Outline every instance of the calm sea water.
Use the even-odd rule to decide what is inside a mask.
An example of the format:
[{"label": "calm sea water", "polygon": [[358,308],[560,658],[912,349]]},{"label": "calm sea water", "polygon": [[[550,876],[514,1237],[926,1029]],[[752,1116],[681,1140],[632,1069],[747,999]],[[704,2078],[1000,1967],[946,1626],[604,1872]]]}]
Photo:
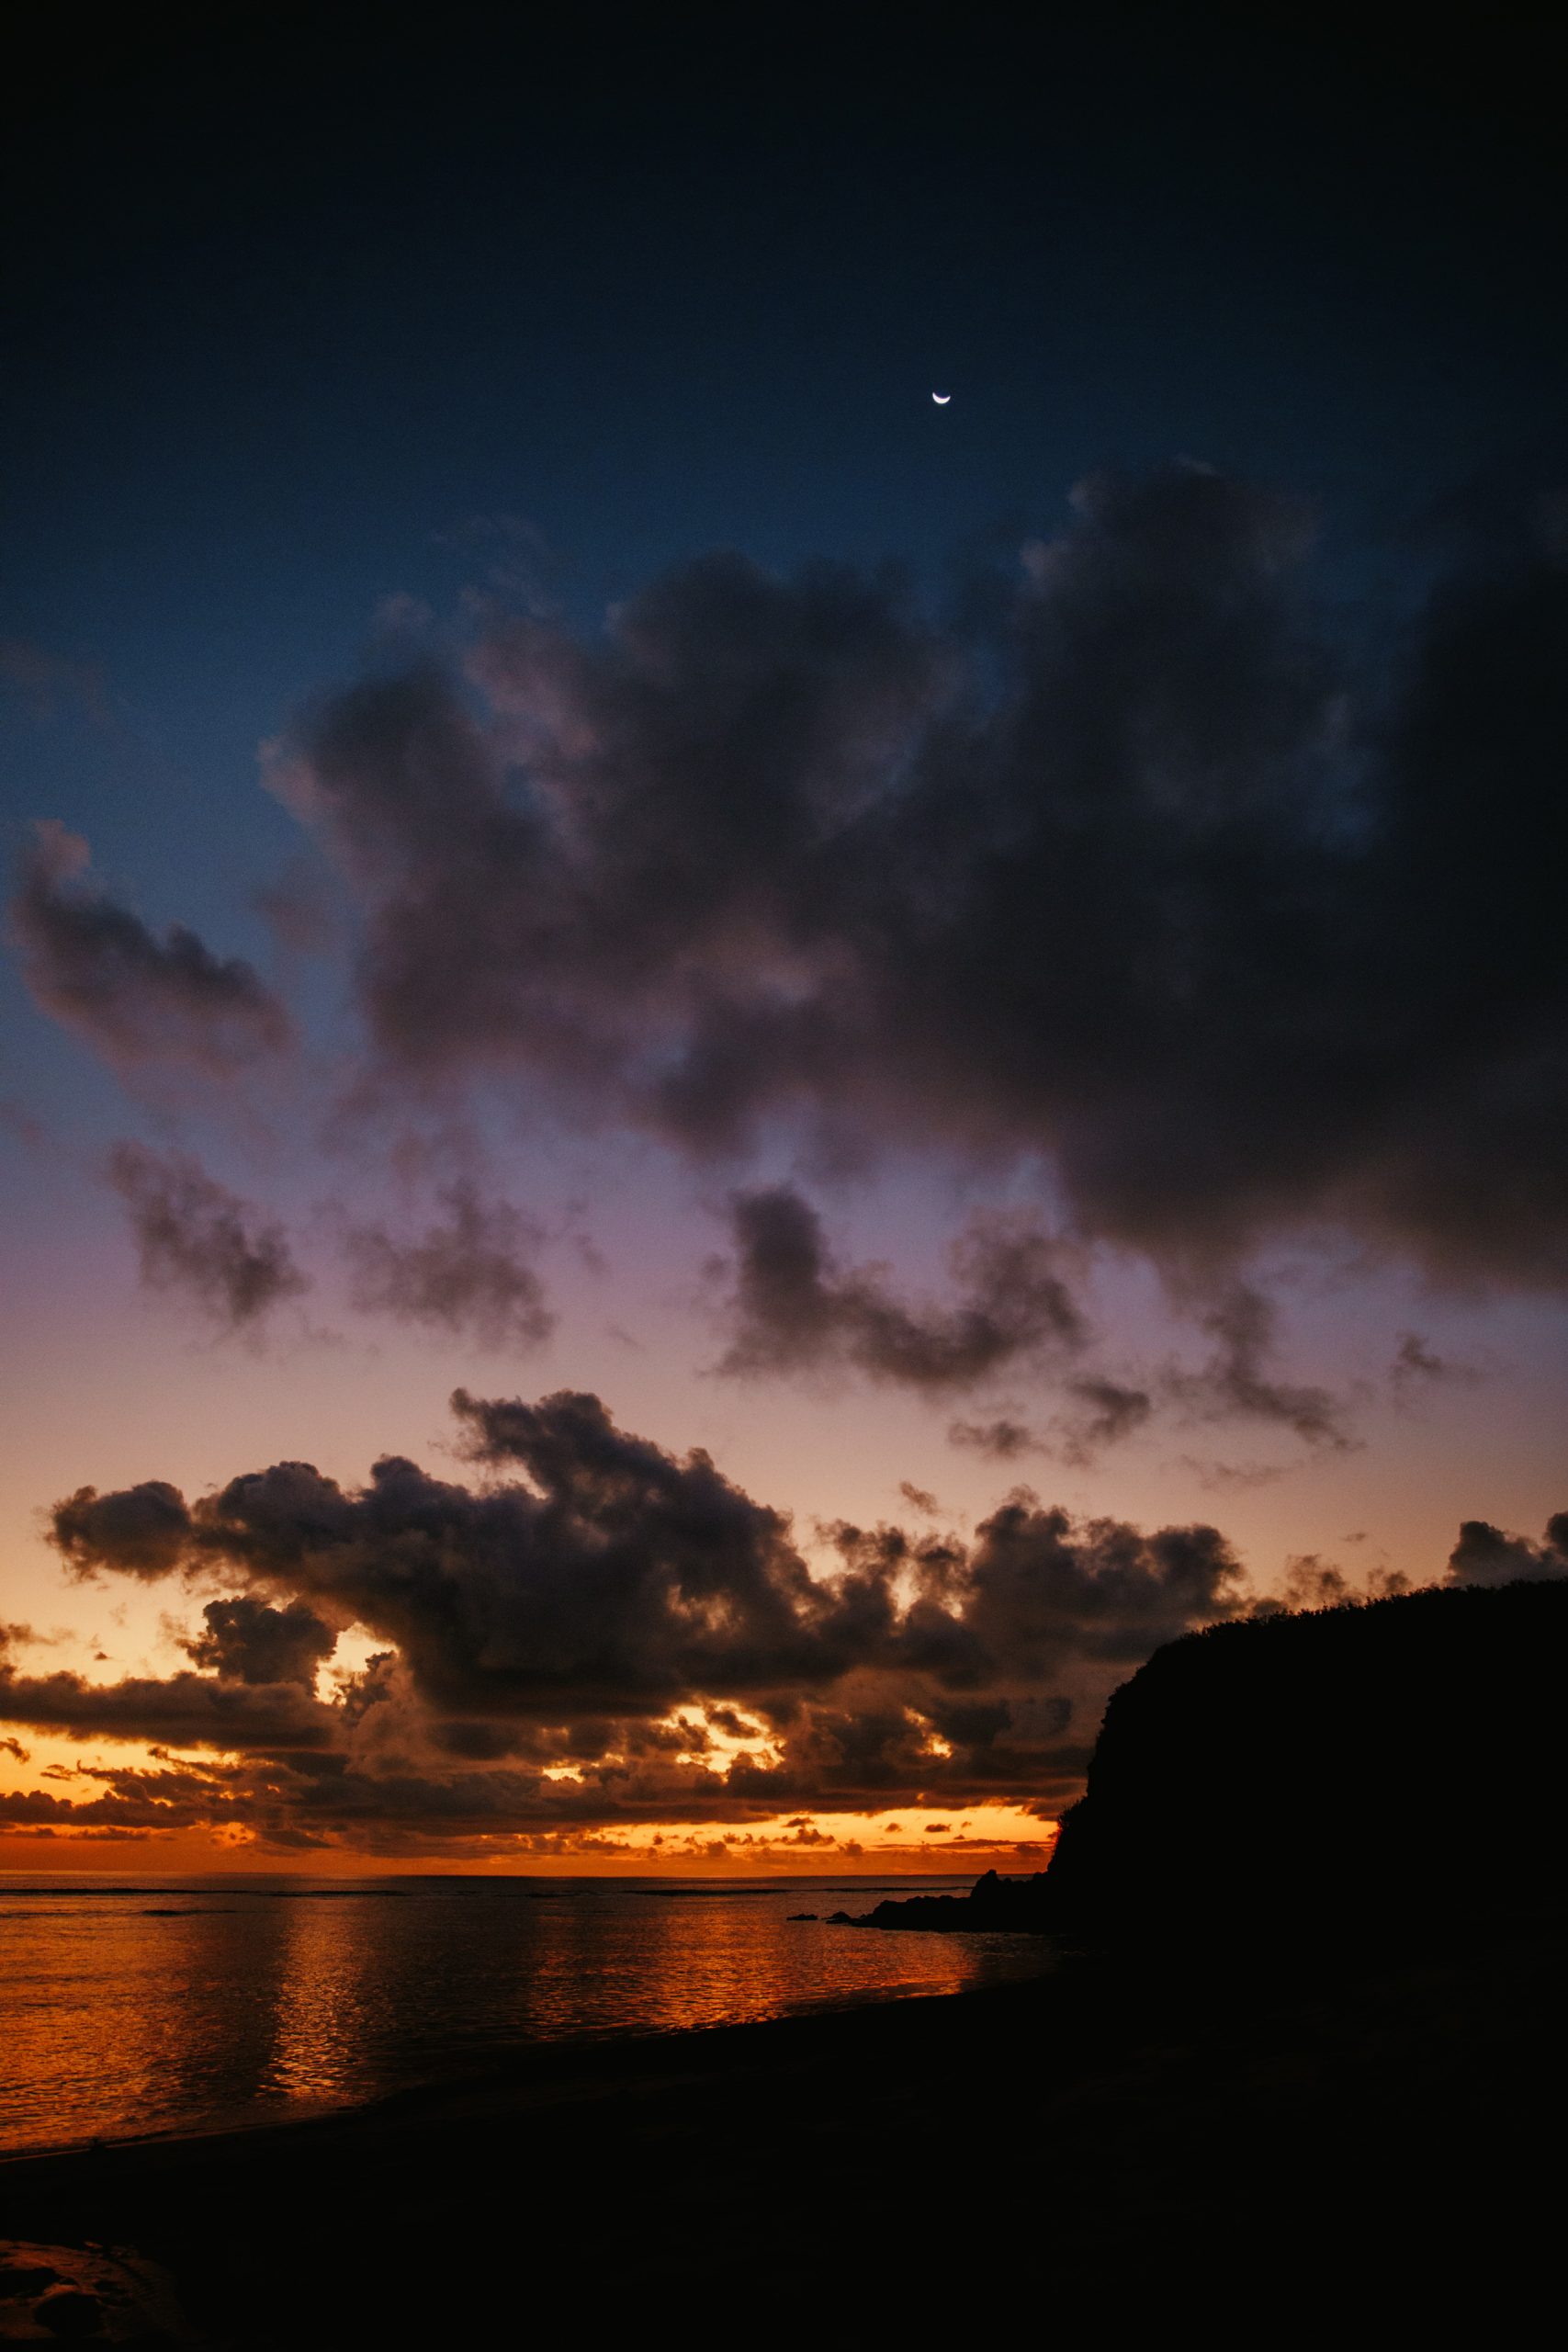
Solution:
[{"label": "calm sea water", "polygon": [[883,1894],[965,1890],[968,1879],[906,1881],[896,1887],[824,1879],[741,1884],[691,1882],[389,1878],[345,1884],[301,1878],[117,1879],[40,1874],[0,1888],[0,2147],[39,2146],[279,2116],[360,2101],[415,2084],[481,2075],[489,2063],[532,2044],[762,2018],[914,1994],[951,1991],[1035,1974],[1050,1963],[1049,1947],[1034,1938],[877,1934],[789,1919],[791,1912],[867,1909]]}]

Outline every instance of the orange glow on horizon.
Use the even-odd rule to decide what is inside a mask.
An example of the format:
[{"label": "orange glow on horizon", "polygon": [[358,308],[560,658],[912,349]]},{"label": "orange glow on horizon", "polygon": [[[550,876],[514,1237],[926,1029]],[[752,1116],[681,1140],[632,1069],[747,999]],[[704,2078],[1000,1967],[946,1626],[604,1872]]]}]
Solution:
[{"label": "orange glow on horizon", "polygon": [[0,1830],[0,1871],[46,1873],[65,1871],[192,1875],[207,1872],[356,1877],[387,1875],[660,1876],[773,1877],[974,1875],[989,1869],[1022,1874],[1046,1866],[1057,1826],[1001,1805],[977,1808],[940,1836],[919,1825],[827,1815],[759,1822],[641,1825],[584,1832],[502,1834],[448,1841],[439,1852],[415,1839],[375,1851],[334,1843],[306,1849],[274,1845],[242,1824],[142,1832]]}]

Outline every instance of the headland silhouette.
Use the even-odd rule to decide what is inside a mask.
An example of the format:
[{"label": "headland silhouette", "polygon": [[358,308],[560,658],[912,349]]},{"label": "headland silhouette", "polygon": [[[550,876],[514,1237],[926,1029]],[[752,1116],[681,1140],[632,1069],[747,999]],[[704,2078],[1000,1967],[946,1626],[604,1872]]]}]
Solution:
[{"label": "headland silhouette", "polygon": [[1110,1700],[1081,1799],[1066,1813],[1048,1870],[1017,1880],[987,1872],[968,1895],[892,1899],[840,1922],[891,1930],[1054,1932],[1102,1942],[1160,1941],[1418,1938],[1553,1906],[1562,1897],[1562,1823],[1568,1816],[1568,1742],[1562,1732],[1562,1675],[1568,1646],[1568,1579],[1428,1591],[1295,1615],[1282,1611],[1193,1633],[1159,1649]]}]

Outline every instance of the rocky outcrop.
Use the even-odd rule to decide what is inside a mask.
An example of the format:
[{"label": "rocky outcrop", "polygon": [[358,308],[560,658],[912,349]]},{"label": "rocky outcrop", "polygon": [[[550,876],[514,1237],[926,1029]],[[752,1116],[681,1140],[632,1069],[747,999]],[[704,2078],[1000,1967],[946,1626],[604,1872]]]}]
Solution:
[{"label": "rocky outcrop", "polygon": [[125,2347],[125,2352],[196,2352],[199,2340],[186,2326],[167,2275],[156,2266],[124,2249],[38,2244],[0,2240],[0,2344],[77,2341]]},{"label": "rocky outcrop", "polygon": [[972,1895],[880,1904],[864,1924],[904,1929],[1029,1926],[1110,1942],[1343,1939],[1346,1934],[1429,1934],[1437,1927],[1557,1909],[1568,1895],[1562,1826],[1568,1815],[1568,1747],[1562,1695],[1568,1661],[1568,1581],[1440,1590],[1315,1612],[1261,1616],[1190,1635],[1160,1650],[1111,1699],[1081,1800],[1066,1814],[1048,1872],[1031,1881],[982,1881]]},{"label": "rocky outcrop", "polygon": [[868,1926],[889,1930],[923,1930],[942,1932],[1041,1932],[1047,1924],[1045,1871],[1024,1878],[1002,1878],[993,1870],[984,1874],[968,1895],[926,1895],[884,1900],[866,1915],[834,1914],[832,1923]]},{"label": "rocky outcrop", "polygon": [[1562,1899],[1568,1760],[1562,1697],[1568,1656],[1568,1582],[1427,1592],[1318,1612],[1257,1619],[1189,1636],[1158,1652],[1110,1702],[1082,1801],[1066,1815],[1049,1873],[1049,1903],[1059,1919],[1118,1936],[1150,1933],[1311,1934],[1424,1924],[1551,1905]]}]

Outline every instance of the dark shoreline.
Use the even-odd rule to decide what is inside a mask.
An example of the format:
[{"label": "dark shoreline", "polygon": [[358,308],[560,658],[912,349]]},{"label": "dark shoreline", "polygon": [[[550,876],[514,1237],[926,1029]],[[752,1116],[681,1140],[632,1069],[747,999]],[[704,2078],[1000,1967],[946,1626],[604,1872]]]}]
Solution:
[{"label": "dark shoreline", "polygon": [[41,2148],[0,2149],[0,2196],[28,2168],[96,2174],[121,2159],[214,2151],[243,2157],[263,2143],[299,2147],[328,2136],[357,2139],[389,2131],[472,2123],[500,2109],[512,2116],[536,2104],[622,2090],[643,2080],[701,2078],[744,2064],[765,2036],[768,2055],[782,2054],[785,2037],[820,2037],[856,2027],[874,2012],[990,2001],[1035,1993],[1035,1980],[945,1992],[872,1996],[794,2015],[632,2034],[606,2031],[525,2045],[479,2074],[445,2077],[317,2109],[58,2143]]},{"label": "dark shoreline", "polygon": [[355,2099],[242,2110],[161,2129],[74,2138],[36,2145],[0,2146],[0,2201],[17,2167],[88,2164],[149,2150],[202,2148],[321,2132],[337,2126],[372,2132],[382,2126],[503,2104],[511,2110],[536,2095],[557,2097],[589,2091],[607,2079],[662,2074],[676,2053],[699,2075],[730,2064],[747,2038],[856,2020],[873,2011],[1031,1993],[1054,1972],[1043,1967],[1039,1977],[947,1990],[880,1991],[815,2004],[793,2013],[713,2024],[675,2026],[642,2032],[587,2028],[549,2040],[517,2043],[487,2061],[482,2070],[440,2076]]},{"label": "dark shoreline", "polygon": [[1273,2276],[1302,2298],[1413,2294],[1427,2264],[1451,2291],[1468,2256],[1483,2245],[1496,2314],[1555,2253],[1558,2180],[1534,2152],[1555,2131],[1568,2081],[1561,1992],[1568,1921],[1556,1917],[1473,1928],[1442,1953],[1362,1950],[1191,1952],[1134,1962],[1077,1954],[1032,1982],[616,2041],[547,2045],[487,2080],[429,2086],[311,2118],[0,2160],[0,2233],[22,2240],[130,2245],[173,2272],[204,2342],[238,2352],[510,2342],[565,2291],[583,2295],[589,2341],[658,2309],[729,2311],[747,2342],[789,2342],[831,2318],[835,2341],[853,2332],[960,2324],[978,2262],[1043,2267],[1054,2308],[1156,2284],[1168,2304],[1245,2302]]}]

